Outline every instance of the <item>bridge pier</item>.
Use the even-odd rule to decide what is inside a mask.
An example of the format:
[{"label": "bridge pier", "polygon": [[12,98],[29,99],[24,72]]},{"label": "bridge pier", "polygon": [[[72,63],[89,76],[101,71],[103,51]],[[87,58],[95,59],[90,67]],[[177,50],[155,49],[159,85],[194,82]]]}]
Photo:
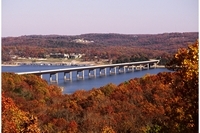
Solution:
[{"label": "bridge pier", "polygon": [[[89,69],[88,76],[89,77],[96,77],[96,69]],[[91,71],[93,71],[93,74],[91,74]]]},{"label": "bridge pier", "polygon": [[143,66],[143,69],[149,69],[150,67],[149,63],[148,65],[147,63],[145,68],[145,66]]},{"label": "bridge pier", "polygon": [[154,63],[154,68],[157,68],[157,63]]},{"label": "bridge pier", "polygon": [[[80,71],[77,71],[77,79],[84,79],[84,70]],[[82,72],[82,76],[79,76],[79,72]]]},{"label": "bridge pier", "polygon": [[127,66],[127,71],[125,72],[131,72],[132,70],[130,66]]},{"label": "bridge pier", "polygon": [[[103,76],[107,75],[106,74],[106,68],[101,68],[103,69],[100,68],[100,74],[98,75]],[[104,70],[104,73],[102,73],[102,69],[103,70]]]},{"label": "bridge pier", "polygon": [[[64,81],[68,80],[72,80],[72,71],[68,72],[65,72],[64,73]],[[69,74],[69,78],[66,77],[66,74],[68,73]]]},{"label": "bridge pier", "polygon": [[134,71],[134,66],[128,66],[128,72]]},{"label": "bridge pier", "polygon": [[[110,67],[110,75],[115,74],[116,74],[116,67]],[[114,69],[114,72],[112,72],[112,69]]]},{"label": "bridge pier", "polygon": [[[50,79],[49,79],[51,83],[53,82],[57,82],[58,84],[58,73],[50,73]],[[55,79],[54,81],[52,75],[55,75]]]},{"label": "bridge pier", "polygon": [[149,64],[149,68],[157,68],[157,63],[152,63],[154,64]]},{"label": "bridge pier", "polygon": [[141,71],[143,68],[143,67],[140,63],[140,67],[139,67]]},{"label": "bridge pier", "polygon": [[84,70],[82,70],[82,77],[84,80]]},{"label": "bridge pier", "polygon": [[135,70],[135,66],[133,64],[132,69],[133,72]]},{"label": "bridge pier", "polygon": [[88,73],[88,77],[91,77],[91,72],[90,74],[91,70],[89,70]]},{"label": "bridge pier", "polygon": [[136,66],[136,70],[142,70],[142,65],[138,65],[140,66]]},{"label": "bridge pier", "polygon": [[[119,67],[119,71],[118,69],[119,73],[123,73],[124,71],[124,68],[126,67]],[[123,70],[121,70],[122,68]]]},{"label": "bridge pier", "polygon": [[96,77],[96,69],[92,70],[94,71],[94,77]]},{"label": "bridge pier", "polygon": [[139,70],[137,65],[136,67],[135,65],[135,70]]},{"label": "bridge pier", "polygon": [[130,65],[128,71],[131,72],[132,71],[133,72],[135,68],[135,66],[133,64],[131,67]]}]

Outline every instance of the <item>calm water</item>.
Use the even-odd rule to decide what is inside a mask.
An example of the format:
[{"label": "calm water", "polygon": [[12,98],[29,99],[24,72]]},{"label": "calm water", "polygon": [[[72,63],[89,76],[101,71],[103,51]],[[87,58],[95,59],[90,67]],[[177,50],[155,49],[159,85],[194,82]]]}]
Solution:
[{"label": "calm water", "polygon": [[[113,75],[109,75],[108,72],[110,70],[107,70],[107,75],[105,76],[99,76],[99,71],[97,68],[97,74],[96,78],[88,78],[88,71],[85,71],[84,77],[86,78],[82,79],[77,79],[76,76],[77,72],[72,72],[73,81],[64,81],[63,78],[64,74],[63,73],[59,73],[58,79],[59,81],[58,85],[64,88],[63,91],[63,93],[72,93],[76,91],[77,90],[83,89],[86,90],[90,90],[93,88],[98,88],[105,85],[109,83],[113,83],[117,85],[123,82],[137,77],[138,78],[143,76],[146,74],[156,74],[160,72],[168,72],[170,71],[164,68],[157,68],[155,69],[151,68],[153,69],[143,70],[138,70],[133,72],[123,73]],[[36,66],[38,65],[33,66],[29,65],[31,66],[25,65],[27,66],[2,66],[2,72],[18,72],[37,71],[54,69],[71,68],[71,66]],[[45,74],[44,76],[43,74],[43,79],[47,80],[49,83],[49,74]],[[56,78],[54,77],[53,77],[54,79]]]}]

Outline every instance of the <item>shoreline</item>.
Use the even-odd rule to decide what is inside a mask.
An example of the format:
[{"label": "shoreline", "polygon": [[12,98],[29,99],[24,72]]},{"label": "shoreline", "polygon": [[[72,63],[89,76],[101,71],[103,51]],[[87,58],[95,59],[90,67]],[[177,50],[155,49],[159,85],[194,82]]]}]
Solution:
[{"label": "shoreline", "polygon": [[10,62],[5,63],[7,62],[1,64],[1,66],[20,66],[25,65],[29,66],[27,65],[31,65],[34,66],[32,65],[43,66],[87,66],[102,65],[106,63],[100,62],[92,62],[94,61],[88,62],[75,61],[67,62],[44,62],[40,61],[42,62],[16,62],[8,63]]},{"label": "shoreline", "polygon": [[21,66],[17,64],[1,64],[1,66],[14,66],[12,67],[17,66]]},{"label": "shoreline", "polygon": [[156,68],[166,68],[165,65],[157,65]]}]

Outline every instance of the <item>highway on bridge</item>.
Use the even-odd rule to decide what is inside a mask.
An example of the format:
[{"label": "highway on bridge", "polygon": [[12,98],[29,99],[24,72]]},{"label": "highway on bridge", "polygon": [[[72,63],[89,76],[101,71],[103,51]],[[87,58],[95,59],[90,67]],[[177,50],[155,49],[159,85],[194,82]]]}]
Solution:
[{"label": "highway on bridge", "polygon": [[[149,60],[151,61],[146,61],[132,62],[126,63],[112,64],[104,65],[88,66],[82,67],[68,68],[60,69],[46,70],[38,71],[20,72],[15,73],[19,75],[29,74],[33,74],[38,75],[42,77],[43,74],[50,74],[50,82],[53,82],[52,77],[52,75],[56,75],[56,82],[58,82],[58,73],[64,72],[64,79],[67,79],[65,74],[68,73],[69,73],[69,80],[73,79],[72,78],[72,71],[77,71],[77,78],[84,78],[84,70],[89,70],[89,76],[91,76],[90,71],[94,71],[93,74],[93,76],[96,76],[96,69],[100,69],[100,74],[102,69],[103,71],[104,69],[104,74],[106,74],[106,68],[110,68],[110,72],[111,74],[111,69],[114,68],[114,73],[116,73],[116,68],[123,68],[124,73],[125,72],[125,68],[131,68],[133,70],[138,68],[141,69],[145,67],[145,65],[148,70],[151,66],[156,67],[156,66],[159,62],[159,60]],[[79,76],[78,72],[82,72],[82,76]]]}]

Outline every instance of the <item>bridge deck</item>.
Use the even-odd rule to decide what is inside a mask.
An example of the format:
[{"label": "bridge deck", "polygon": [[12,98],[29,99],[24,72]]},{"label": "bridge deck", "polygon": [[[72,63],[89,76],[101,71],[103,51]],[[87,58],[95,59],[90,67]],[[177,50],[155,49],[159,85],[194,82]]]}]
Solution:
[{"label": "bridge deck", "polygon": [[17,72],[16,74],[20,75],[27,74],[37,74],[39,75],[51,73],[68,72],[75,71],[92,70],[95,69],[104,68],[111,67],[109,68],[115,67],[126,66],[139,65],[150,64],[157,63],[160,61],[158,60],[149,60],[151,61],[147,61],[133,62],[128,63],[114,64],[105,65],[89,66],[83,67],[67,68],[62,69],[46,70],[39,71],[23,72]]}]

